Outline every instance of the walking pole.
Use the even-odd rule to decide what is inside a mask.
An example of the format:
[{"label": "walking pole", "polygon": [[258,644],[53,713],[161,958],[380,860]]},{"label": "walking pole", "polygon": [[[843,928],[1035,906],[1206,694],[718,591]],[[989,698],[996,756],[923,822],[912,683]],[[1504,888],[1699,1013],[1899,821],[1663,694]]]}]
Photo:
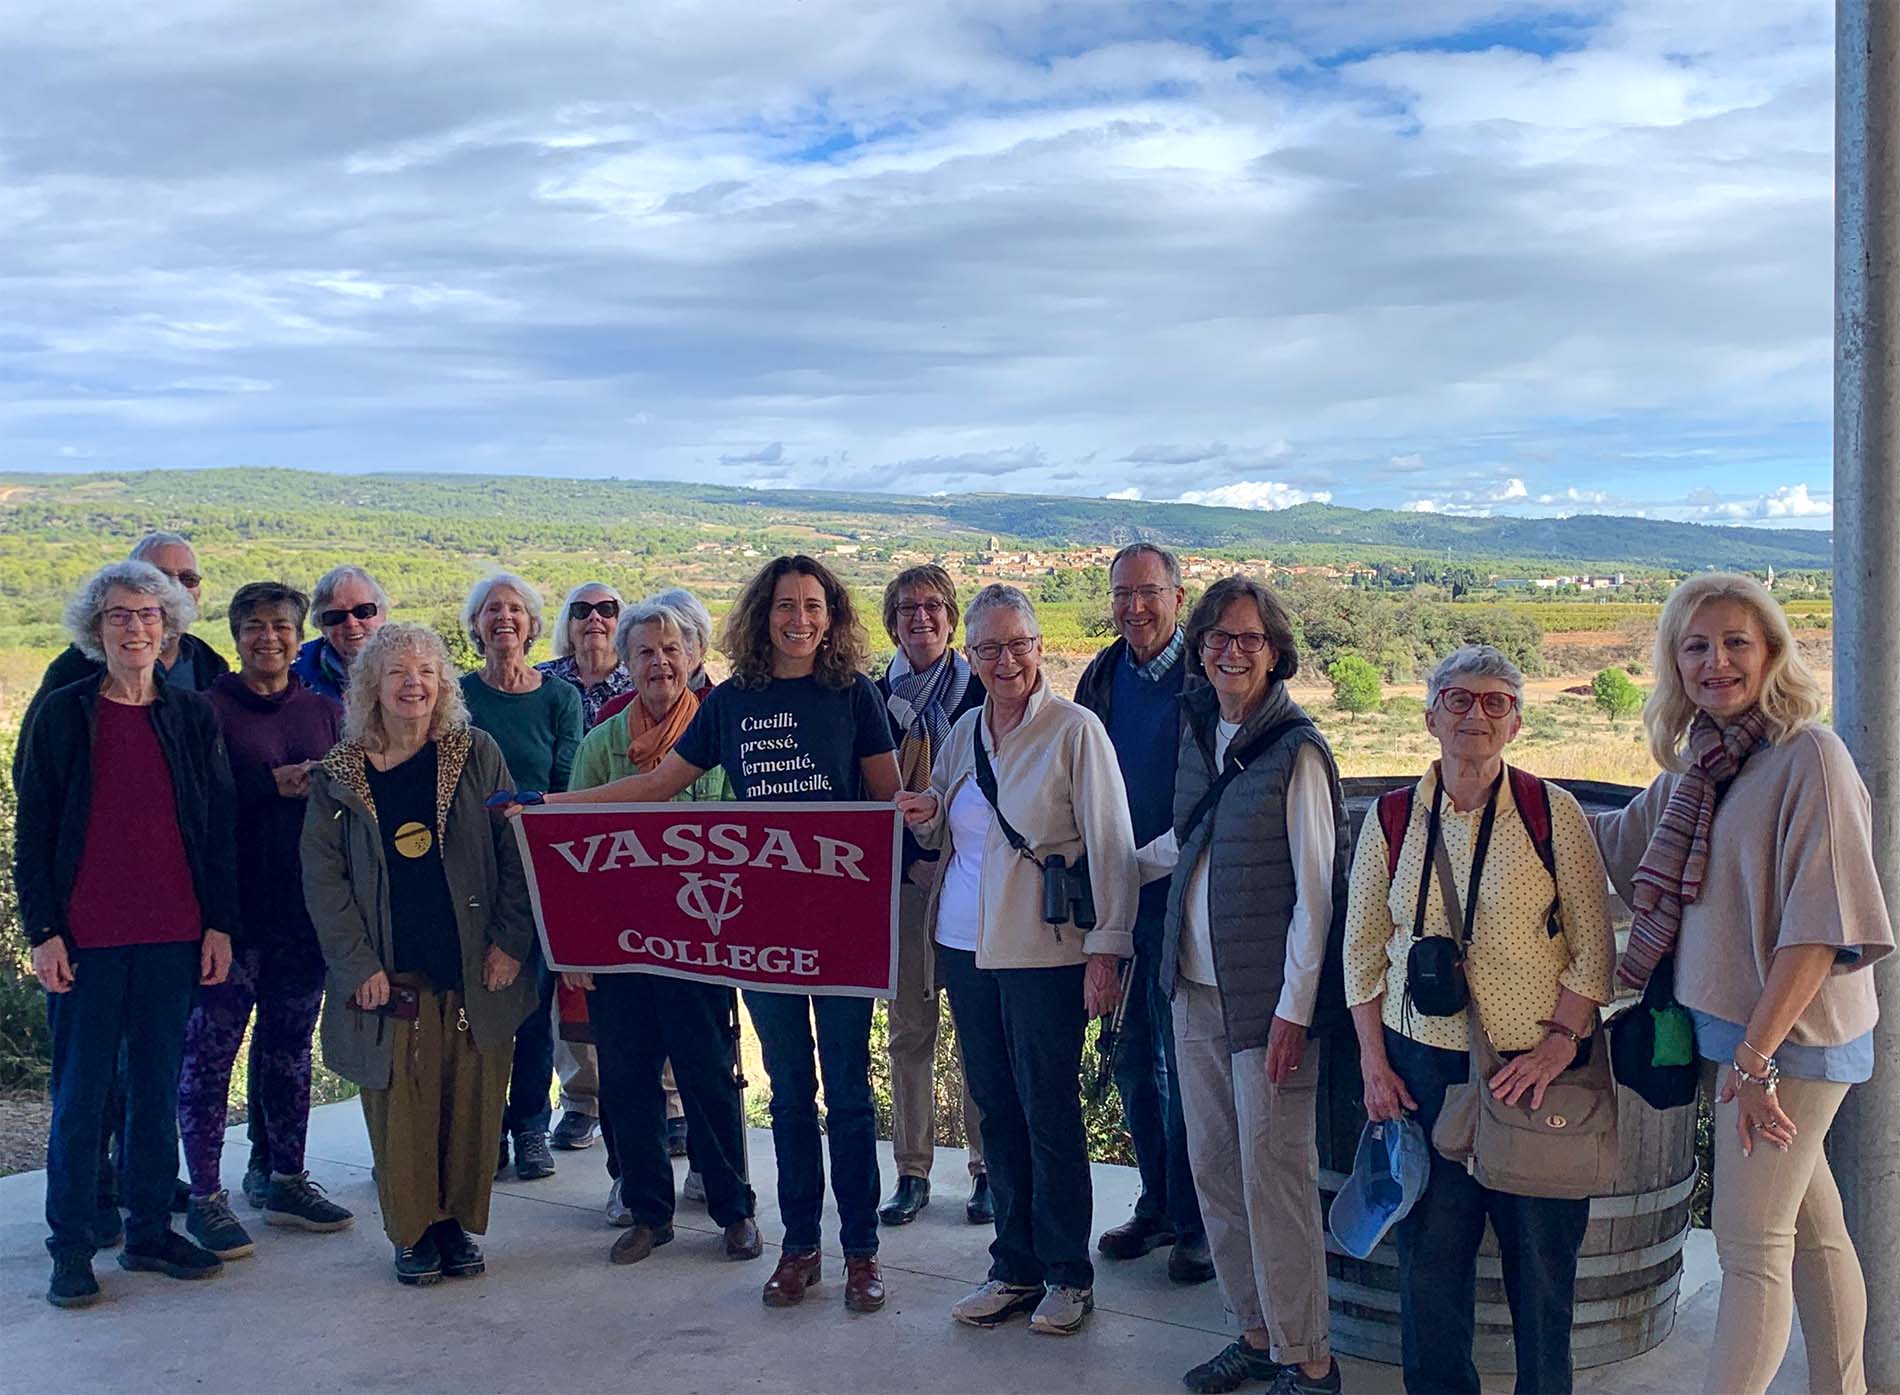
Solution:
[{"label": "walking pole", "polygon": [[743,1030],[738,989],[728,987],[728,1035],[731,1043],[733,1080],[740,1094],[742,1119],[740,1169],[743,1180],[750,1186],[748,1126],[745,1117],[745,1091],[749,1083],[744,1073],[742,1047]]},{"label": "walking pole", "polygon": [[1128,1005],[1128,991],[1133,979],[1136,958],[1132,955],[1121,963],[1118,978],[1121,991],[1114,1009],[1101,1017],[1096,1046],[1097,1059],[1095,1070],[1084,1083],[1084,1097],[1090,1105],[1099,1105],[1106,1099],[1109,1086],[1113,1078],[1114,1061]]}]

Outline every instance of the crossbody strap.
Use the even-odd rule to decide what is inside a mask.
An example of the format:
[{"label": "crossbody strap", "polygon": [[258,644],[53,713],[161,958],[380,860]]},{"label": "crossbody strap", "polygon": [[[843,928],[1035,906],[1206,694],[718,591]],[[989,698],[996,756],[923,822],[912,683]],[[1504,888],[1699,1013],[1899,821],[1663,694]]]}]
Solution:
[{"label": "crossbody strap", "polygon": [[973,733],[976,779],[980,791],[990,805],[1008,845],[1026,860],[1041,866],[1041,860],[1037,858],[1027,842],[1008,820],[1000,808],[996,777],[983,740],[983,735],[980,728]]},{"label": "crossbody strap", "polygon": [[1188,816],[1177,835],[1177,844],[1186,844],[1201,824],[1215,808],[1226,789],[1251,763],[1268,750],[1281,738],[1296,728],[1313,725],[1308,717],[1302,715],[1287,719],[1269,728],[1240,752],[1229,751],[1223,767]]}]

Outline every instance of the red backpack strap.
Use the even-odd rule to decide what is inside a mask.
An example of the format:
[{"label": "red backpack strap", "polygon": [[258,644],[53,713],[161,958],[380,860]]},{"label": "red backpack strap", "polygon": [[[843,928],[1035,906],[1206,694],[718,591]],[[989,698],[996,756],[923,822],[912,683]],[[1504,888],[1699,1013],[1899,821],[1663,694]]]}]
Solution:
[{"label": "red backpack strap", "polygon": [[1377,814],[1386,844],[1386,860],[1389,880],[1395,876],[1411,816],[1415,787],[1409,784],[1382,794],[1376,802]]},{"label": "red backpack strap", "polygon": [[1541,861],[1554,880],[1556,872],[1554,856],[1551,806],[1548,786],[1541,778],[1515,767],[1508,767],[1513,800]]}]

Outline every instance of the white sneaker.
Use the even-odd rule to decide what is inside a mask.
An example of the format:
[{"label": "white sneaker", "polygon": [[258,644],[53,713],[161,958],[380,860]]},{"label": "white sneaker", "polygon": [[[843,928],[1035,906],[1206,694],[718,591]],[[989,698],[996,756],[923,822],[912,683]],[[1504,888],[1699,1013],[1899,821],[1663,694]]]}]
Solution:
[{"label": "white sneaker", "polygon": [[1048,1335],[1071,1335],[1080,1331],[1093,1307],[1093,1289],[1051,1285],[1031,1316],[1029,1327],[1032,1332]]},{"label": "white sneaker", "polygon": [[707,1200],[705,1190],[703,1173],[689,1170],[682,1185],[682,1199],[687,1202],[705,1205]]},{"label": "white sneaker", "polygon": [[612,1182],[605,1208],[605,1215],[609,1225],[622,1228],[633,1225],[633,1215],[622,1199],[622,1188],[620,1179],[616,1179]]},{"label": "white sneaker", "polygon": [[1021,1286],[991,1280],[953,1304],[950,1315],[958,1322],[977,1327],[999,1326],[1016,1313],[1032,1310],[1044,1297],[1045,1290],[1041,1285]]}]

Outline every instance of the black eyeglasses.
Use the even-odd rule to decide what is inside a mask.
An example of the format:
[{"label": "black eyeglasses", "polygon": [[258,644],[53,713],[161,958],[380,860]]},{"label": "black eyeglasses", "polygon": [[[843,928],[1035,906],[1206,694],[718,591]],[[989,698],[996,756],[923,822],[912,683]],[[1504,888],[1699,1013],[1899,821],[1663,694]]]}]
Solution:
[{"label": "black eyeglasses", "polygon": [[1013,638],[1007,641],[993,641],[977,644],[971,647],[971,651],[981,662],[992,663],[1000,659],[1005,649],[1014,658],[1021,659],[1030,654],[1041,640],[1039,636]]},{"label": "black eyeglasses", "polygon": [[933,599],[920,602],[900,602],[895,608],[897,614],[902,618],[911,619],[921,612],[931,617],[938,617],[948,612],[948,605],[940,600]]},{"label": "black eyeglasses", "polygon": [[576,600],[568,605],[568,618],[573,621],[585,621],[589,616],[597,613],[604,619],[611,620],[616,619],[620,611],[620,601],[611,598],[592,602]]},{"label": "black eyeglasses", "polygon": [[1217,628],[1213,628],[1201,633],[1200,646],[1203,652],[1210,654],[1221,652],[1230,646],[1243,655],[1252,655],[1261,652],[1268,642],[1268,637],[1262,632],[1253,631],[1236,633]]},{"label": "black eyeglasses", "polygon": [[324,627],[331,627],[343,624],[348,619],[368,620],[377,616],[381,607],[375,602],[364,602],[348,608],[332,608],[321,611],[318,615],[319,624]]},{"label": "black eyeglasses", "polygon": [[1466,715],[1476,703],[1486,717],[1496,720],[1508,716],[1518,704],[1516,696],[1508,692],[1488,691],[1480,694],[1461,687],[1446,687],[1439,690],[1438,703],[1453,715]]},{"label": "black eyeglasses", "polygon": [[198,587],[202,579],[201,574],[195,571],[188,570],[178,571],[171,571],[159,569],[168,577],[186,589],[192,589]]}]

